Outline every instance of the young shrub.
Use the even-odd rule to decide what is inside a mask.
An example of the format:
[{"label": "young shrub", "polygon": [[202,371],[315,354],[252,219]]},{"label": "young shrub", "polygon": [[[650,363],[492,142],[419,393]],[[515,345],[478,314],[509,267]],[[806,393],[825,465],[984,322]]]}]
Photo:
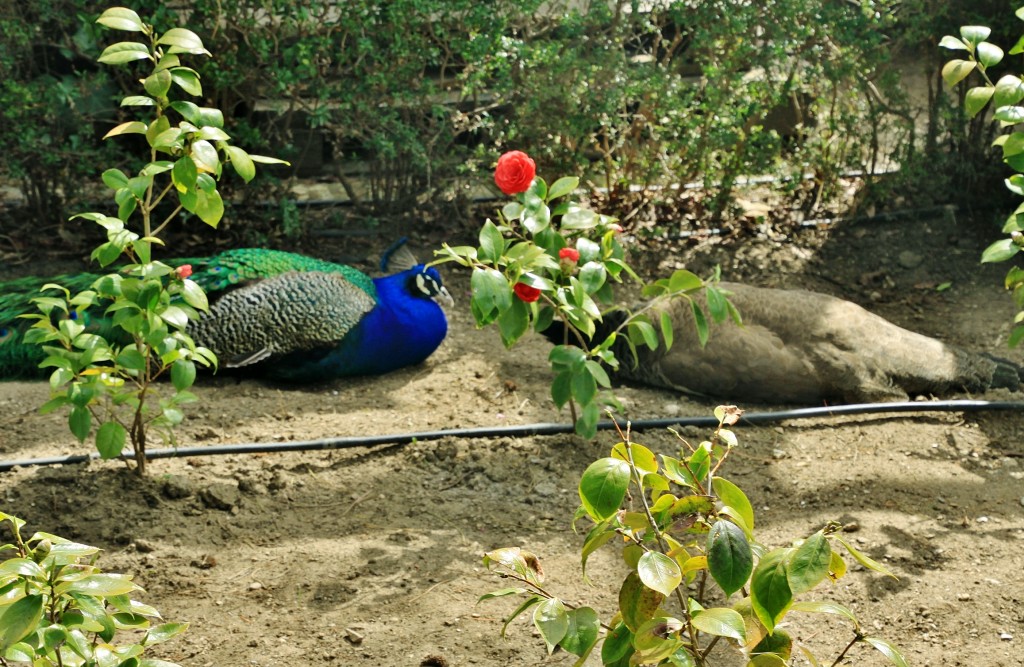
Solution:
[{"label": "young shrub", "polygon": [[[47,354],[41,366],[54,369],[50,377],[52,399],[42,407],[44,412],[69,407],[69,429],[83,443],[95,431],[96,447],[103,458],[119,457],[126,440],[132,443],[138,474],[144,474],[147,433],[152,430],[173,442],[173,429],[183,418],[181,406],[196,399],[188,390],[196,377],[196,365],[216,365],[212,351],[196,346],[185,330],[189,321],[208,308],[204,291],[190,279],[191,266],[173,267],[153,259],[153,245],[164,245],[158,234],[185,212],[216,228],[225,210],[217,185],[227,164],[248,183],[255,175],[255,164],[281,161],[250,154],[232,144],[220,110],[173,98],[171,94],[202,95],[199,73],[182,63],[183,55],[210,56],[199,37],[188,29],[173,28],[160,35],[131,9],[117,7],[106,10],[96,22],[111,29],[132,33],[139,41],[118,42],[105,48],[98,61],[112,66],[145,61],[151,68],[141,79],[143,90],[122,99],[121,106],[140,110],[145,119],[123,122],[109,131],[106,138],[137,134],[145,139],[147,163],[134,175],[112,167],[101,174],[104,182],[114,193],[117,217],[99,211],[75,215],[104,227],[108,239],[91,254],[104,268],[125,257],[128,263],[75,293],[63,285],[47,284],[43,289],[51,294],[34,299],[41,314],[24,316],[35,320],[24,340],[42,345]],[[172,390],[166,395],[157,380],[169,376]],[[128,223],[138,221],[135,232]]]},{"label": "young shrub", "polygon": [[[720,406],[714,411],[719,423],[711,439],[694,446],[683,440],[679,456],[658,455],[631,439],[628,428],[606,458],[595,461],[583,473],[578,488],[581,504],[574,519],[588,521],[581,551],[581,568],[585,580],[588,558],[611,541],[626,545],[620,551],[627,570],[623,580],[590,582],[618,592],[618,605],[611,618],[603,621],[592,607],[574,605],[549,592],[538,556],[519,547],[502,548],[484,554],[484,565],[515,585],[483,595],[480,601],[512,596],[523,599],[505,621],[501,635],[513,619],[531,609],[533,622],[550,652],[558,647],[580,658],[575,664],[580,666],[599,646],[602,666],[669,665],[676,667],[708,667],[717,661],[712,651],[723,639],[746,657],[748,667],[783,667],[797,648],[814,664],[839,664],[852,648],[862,644],[876,648],[898,667],[908,664],[896,648],[885,640],[865,635],[854,613],[842,604],[805,598],[823,582],[839,580],[848,570],[836,547],[846,551],[866,568],[893,576],[879,564],[855,549],[840,535],[841,525],[832,521],[813,534],[776,549],[756,541],[754,508],[738,485],[721,476],[722,466],[739,441],[731,429],[742,413],[733,406]],[[852,635],[833,663],[820,662],[806,646],[798,645],[781,625],[800,613],[828,613],[849,621]]]},{"label": "young shrub", "polygon": [[[1024,196],[1024,132],[1018,128],[1024,117],[1024,77],[1017,74],[1007,73],[994,82],[989,74],[991,69],[1002,62],[1006,54],[1002,48],[988,40],[992,30],[985,26],[970,25],[961,27],[959,36],[945,35],[939,43],[940,47],[963,52],[963,57],[947,61],[941,73],[948,86],[965,85],[971,76],[981,79],[981,84],[968,87],[965,96],[964,111],[971,118],[989,110],[1001,129],[1011,129],[1010,133],[999,135],[993,144],[1001,148],[1003,161],[1015,172],[1005,179],[1006,187],[1015,194]],[[981,262],[1000,262],[1009,260],[1018,254],[1024,245],[1024,204],[1020,204],[1006,220],[1002,231],[1009,236],[991,244],[983,253]],[[1015,317],[1009,340],[1011,346],[1018,346],[1024,338],[1024,269],[1015,266],[1009,270],[1005,279],[1005,287],[1012,292],[1015,303],[1020,310]],[[1009,55],[1024,55],[1024,36],[1008,51]],[[1017,18],[1024,20],[1024,6],[1016,11]]]},{"label": "young shrub", "polygon": [[[471,269],[471,310],[479,328],[496,323],[505,346],[510,348],[532,327],[540,333],[556,322],[564,323],[565,331],[561,344],[554,346],[548,358],[554,375],[550,396],[559,408],[569,405],[578,434],[593,437],[603,406],[617,404],[606,368],[618,368],[614,346],[621,337],[627,347],[672,345],[672,327],[667,314],[655,323],[645,313],[662,298],[686,298],[692,302],[701,342],[708,339],[707,320],[693,296],[701,290],[718,291],[685,269],[646,287],[644,293],[652,300],[613,331],[595,338],[603,308],[615,307],[613,285],[628,277],[641,282],[627,262],[618,237],[622,230],[613,217],[601,215],[567,198],[580,185],[577,177],[562,177],[550,185],[536,175],[535,161],[522,151],[510,151],[499,157],[494,176],[498,188],[516,199],[502,207],[496,224],[488,219],[480,230],[478,247],[443,245],[434,264],[452,261]],[[719,298],[708,301],[721,306],[710,311],[716,322],[736,313],[720,293]]]},{"label": "young shrub", "polygon": [[172,662],[142,657],[147,648],[175,637],[187,628],[187,623],[161,623],[159,611],[131,597],[142,589],[127,575],[103,572],[95,563],[100,552],[98,548],[73,542],[55,535],[38,532],[26,541],[21,538],[20,529],[26,524],[22,519],[0,512],[0,521],[10,524],[14,542],[0,545],[0,553],[14,551],[0,567],[0,665],[30,664],[34,667],[72,667],[102,665],[116,665],[120,667],[179,667]]}]

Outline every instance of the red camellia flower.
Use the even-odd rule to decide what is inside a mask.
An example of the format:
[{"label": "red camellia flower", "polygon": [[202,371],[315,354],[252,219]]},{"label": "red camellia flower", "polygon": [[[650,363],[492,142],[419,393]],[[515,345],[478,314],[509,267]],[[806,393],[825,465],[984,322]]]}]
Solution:
[{"label": "red camellia flower", "polygon": [[509,151],[499,157],[495,171],[494,178],[495,182],[501,191],[507,195],[512,195],[527,192],[536,174],[536,166],[534,160],[521,151]]},{"label": "red camellia flower", "polygon": [[531,303],[536,301],[540,298],[541,290],[532,286],[522,283],[516,283],[513,287],[513,291],[518,298],[527,303]]},{"label": "red camellia flower", "polygon": [[566,247],[559,250],[559,260],[566,260],[572,262],[578,262],[580,255],[579,251],[574,248]]},{"label": "red camellia flower", "polygon": [[175,271],[175,273],[179,279],[185,279],[191,276],[193,272],[192,266],[190,264],[186,264],[178,267]]}]

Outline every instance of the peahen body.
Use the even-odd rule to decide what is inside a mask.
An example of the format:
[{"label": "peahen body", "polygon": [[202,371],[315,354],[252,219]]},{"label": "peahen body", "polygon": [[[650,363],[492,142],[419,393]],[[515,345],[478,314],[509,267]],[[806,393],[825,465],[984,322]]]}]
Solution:
[{"label": "peahen body", "polygon": [[[959,391],[980,391],[1002,387],[1019,390],[1022,370],[1012,362],[969,351],[905,329],[848,301],[815,292],[764,288],[722,282],[720,286],[742,316],[742,327],[731,320],[711,325],[710,338],[705,348],[699,346],[689,302],[679,299],[659,305],[651,317],[657,322],[661,311],[670,313],[676,340],[670,349],[638,347],[639,362],[634,366],[630,352],[623,344],[615,349],[620,365],[619,377],[644,384],[733,401],[806,404],[840,400],[848,402],[904,400],[913,395],[941,395]],[[621,323],[626,314],[613,311],[598,328],[598,340]],[[561,341],[561,333],[550,330],[544,333],[553,341]]]},{"label": "peahen body", "polygon": [[[447,334],[447,319],[438,301],[450,299],[436,270],[419,265],[373,279],[357,269],[293,253],[261,249],[235,249],[209,257],[174,260],[173,265],[191,264],[193,279],[207,292],[212,309],[198,321],[190,323],[187,331],[198,344],[216,351],[222,368],[240,368],[260,377],[295,382],[318,382],[346,376],[380,374],[422,362],[436,350]],[[45,282],[55,282],[76,291],[88,288],[99,275],[77,274],[45,279],[25,278],[0,284],[0,379],[39,376],[40,349],[22,343],[21,332],[26,325],[15,316],[35,310],[30,301]],[[91,313],[90,323],[102,328],[102,314]]]}]

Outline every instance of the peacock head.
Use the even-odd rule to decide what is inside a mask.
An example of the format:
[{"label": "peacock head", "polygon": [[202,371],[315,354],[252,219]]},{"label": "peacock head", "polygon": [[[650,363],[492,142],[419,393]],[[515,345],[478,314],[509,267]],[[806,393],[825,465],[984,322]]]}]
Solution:
[{"label": "peacock head", "polygon": [[419,265],[410,271],[408,290],[413,295],[431,299],[440,306],[454,307],[454,301],[447,289],[443,285],[440,275],[435,267],[426,267]]}]

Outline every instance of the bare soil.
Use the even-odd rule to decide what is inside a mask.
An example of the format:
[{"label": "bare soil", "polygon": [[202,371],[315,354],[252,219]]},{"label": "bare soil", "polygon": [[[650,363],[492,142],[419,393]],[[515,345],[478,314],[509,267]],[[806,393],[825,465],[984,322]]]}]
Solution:
[{"label": "bare soil", "polygon": [[[522,544],[540,556],[552,590],[569,600],[589,602],[608,618],[624,568],[611,546],[591,560],[594,587],[579,578],[580,536],[570,528],[580,472],[614,444],[616,437],[603,431],[592,443],[570,436],[424,439],[410,444],[282,453],[184,457],[152,461],[148,478],[140,480],[119,461],[23,468],[0,474],[0,508],[30,521],[29,529],[52,532],[106,549],[101,565],[133,574],[146,591],[139,598],[192,627],[184,636],[160,647],[159,655],[188,667],[315,664],[353,666],[572,665],[571,655],[549,655],[526,620],[512,622],[505,642],[498,637],[503,618],[515,605],[511,598],[476,604],[481,594],[507,585],[480,566],[484,550]],[[741,447],[725,471],[754,501],[761,540],[770,547],[785,545],[835,519],[847,525],[851,542],[898,574],[896,581],[852,565],[846,578],[811,595],[854,608],[866,633],[895,641],[913,666],[1024,666],[1024,412],[928,412],[924,402],[920,413],[817,418],[738,428]],[[288,387],[223,377],[208,378],[196,389],[201,401],[180,430],[181,446],[290,441],[563,421],[548,399],[547,345],[535,336],[507,352],[493,330],[476,331],[468,315],[467,275],[447,271],[456,301],[449,338],[427,363],[382,377],[346,380],[318,386]],[[970,347],[1021,360],[1003,344],[1015,308],[1000,285],[1006,266],[979,267],[979,252],[998,232],[996,227],[971,225],[950,215],[934,219],[867,223],[787,235],[767,227],[744,243],[649,244],[635,260],[652,277],[684,265],[703,271],[719,262],[726,278],[763,284],[811,287],[860,302],[906,327]],[[0,383],[0,460],[84,453],[67,431],[63,414],[39,415],[48,393],[44,382]],[[638,387],[623,387],[620,392],[631,418],[707,416],[718,402]],[[794,614],[788,630],[829,665],[852,635],[849,625],[826,617]],[[636,438],[658,452],[676,453],[679,442],[668,432],[650,431]],[[875,666],[888,662],[864,645],[852,650],[843,664]],[[995,391],[978,399],[1019,400],[1019,395]],[[749,413],[793,407],[743,405]],[[683,435],[698,440],[706,431],[686,426]],[[742,664],[722,651],[720,665]]]}]

